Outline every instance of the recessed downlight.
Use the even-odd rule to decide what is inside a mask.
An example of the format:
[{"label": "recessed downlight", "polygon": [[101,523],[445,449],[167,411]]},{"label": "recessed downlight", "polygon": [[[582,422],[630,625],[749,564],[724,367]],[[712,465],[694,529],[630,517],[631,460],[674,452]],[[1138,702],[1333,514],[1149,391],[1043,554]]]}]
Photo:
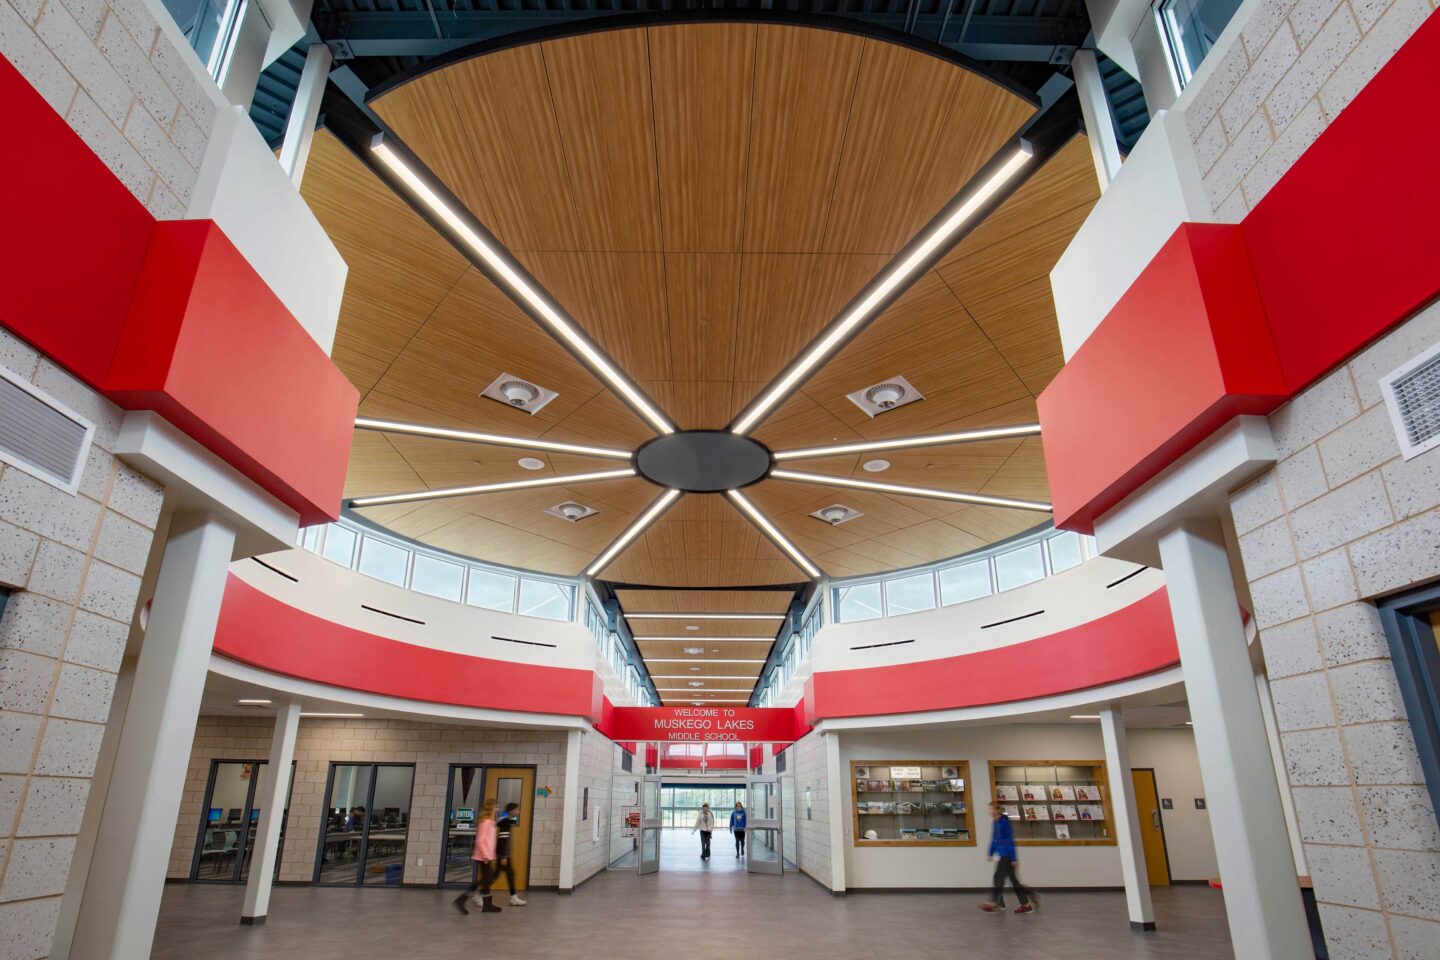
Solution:
[{"label": "recessed downlight", "polygon": [[681,651],[688,655],[703,655],[705,652],[705,648],[701,647],[686,647]]},{"label": "recessed downlight", "polygon": [[538,471],[545,467],[545,461],[534,457],[522,457],[517,460],[517,464],[523,469],[530,471]]},{"label": "recessed downlight", "polygon": [[862,465],[862,469],[867,472],[876,473],[885,471],[891,466],[890,461],[878,458],[867,461]]},{"label": "recessed downlight", "polygon": [[272,704],[273,701],[269,699],[264,699],[242,698],[237,701],[239,705],[252,706],[263,706]]},{"label": "recessed downlight", "polygon": [[697,625],[686,625],[685,629],[688,631],[697,631],[701,628]]}]

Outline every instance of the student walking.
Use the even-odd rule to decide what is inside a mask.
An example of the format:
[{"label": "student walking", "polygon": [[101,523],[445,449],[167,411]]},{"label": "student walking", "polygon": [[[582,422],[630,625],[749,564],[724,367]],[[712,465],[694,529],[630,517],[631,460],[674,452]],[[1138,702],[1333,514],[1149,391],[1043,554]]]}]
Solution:
[{"label": "student walking", "polygon": [[495,878],[494,863],[496,858],[497,826],[494,816],[495,810],[495,801],[485,801],[480,813],[476,828],[476,837],[471,858],[478,863],[478,879],[453,902],[453,906],[463,914],[470,914],[465,901],[475,893],[482,905],[481,913],[499,913],[502,909],[492,903],[491,890]]},{"label": "student walking", "polygon": [[698,814],[692,829],[692,834],[699,830],[701,841],[701,860],[708,860],[710,856],[711,838],[715,823],[714,813],[710,809],[709,804],[705,803]]},{"label": "student walking", "polygon": [[730,816],[729,826],[735,840],[736,854],[737,859],[743,856],[745,851],[745,840],[747,820],[747,816],[742,802],[736,801],[735,809]]},{"label": "student walking", "polygon": [[993,802],[988,806],[992,820],[992,838],[989,848],[989,856],[997,862],[990,901],[980,904],[980,908],[988,912],[1003,910],[1003,885],[1008,877],[1019,901],[1015,914],[1033,912],[1035,896],[1020,881],[1016,872],[1018,857],[1011,823],[999,804]]},{"label": "student walking", "polygon": [[497,821],[497,839],[496,852],[498,867],[497,873],[505,876],[510,894],[509,905],[514,906],[522,906],[528,903],[517,894],[514,868],[511,853],[512,849],[511,842],[512,830],[518,821],[520,804],[512,802],[506,805],[505,809]]}]

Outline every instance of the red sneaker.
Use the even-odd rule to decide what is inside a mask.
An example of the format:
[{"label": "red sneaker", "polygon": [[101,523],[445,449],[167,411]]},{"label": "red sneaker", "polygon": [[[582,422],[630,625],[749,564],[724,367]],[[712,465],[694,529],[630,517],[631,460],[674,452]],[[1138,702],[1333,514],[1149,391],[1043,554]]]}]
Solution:
[{"label": "red sneaker", "polygon": [[1032,904],[1027,903],[1017,907],[1013,913],[1020,914],[1033,912],[1034,908]]},{"label": "red sneaker", "polygon": [[1001,906],[993,902],[985,902],[978,905],[980,909],[986,912],[995,912],[1001,908]]}]

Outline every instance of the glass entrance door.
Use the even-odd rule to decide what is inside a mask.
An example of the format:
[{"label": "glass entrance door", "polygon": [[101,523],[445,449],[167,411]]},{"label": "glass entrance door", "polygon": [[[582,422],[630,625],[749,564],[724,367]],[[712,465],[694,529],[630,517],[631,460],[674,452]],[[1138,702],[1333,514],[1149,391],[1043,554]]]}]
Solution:
[{"label": "glass entrance door", "polygon": [[402,881],[414,771],[413,765],[331,763],[327,800],[313,880],[320,884],[383,885],[399,887]]},{"label": "glass entrance door", "polygon": [[641,785],[640,853],[638,873],[642,875],[657,872],[659,868],[661,837],[664,823],[661,799],[661,780],[659,776],[650,775],[645,777]]},{"label": "glass entrance door", "polygon": [[451,765],[443,843],[444,856],[441,866],[440,883],[444,885],[468,885],[474,882],[476,867],[472,857],[477,821],[484,797],[485,769],[478,765]]},{"label": "glass entrance door", "polygon": [[[248,880],[249,863],[256,837],[261,809],[257,806],[263,794],[268,765],[265,761],[212,761],[190,880],[202,882],[239,883]],[[280,850],[283,854],[285,820],[282,816]],[[277,855],[276,864],[277,876],[280,859]]]},{"label": "glass entrance door", "polygon": [[782,795],[779,777],[755,775],[747,778],[747,787],[749,795],[747,833],[747,872],[774,875],[783,874]]}]

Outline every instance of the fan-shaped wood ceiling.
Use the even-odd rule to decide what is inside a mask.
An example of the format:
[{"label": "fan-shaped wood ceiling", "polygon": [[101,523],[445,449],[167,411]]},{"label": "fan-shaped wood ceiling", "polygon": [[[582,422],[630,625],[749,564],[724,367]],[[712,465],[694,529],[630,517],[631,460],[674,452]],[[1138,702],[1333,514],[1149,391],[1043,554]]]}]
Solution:
[{"label": "fan-shaped wood ceiling", "polygon": [[[774,25],[693,24],[590,34],[507,50],[431,72],[378,98],[371,106],[683,429],[725,425],[1031,115],[1034,107],[982,78],[914,51],[840,33]],[[362,392],[362,415],[631,449],[652,436],[647,426],[333,139],[321,133],[311,156],[303,192],[351,267],[334,356]],[[1086,147],[1071,143],[755,431],[773,449],[1034,421],[1034,398],[1063,362],[1046,276],[1098,195]],[[643,479],[627,479],[366,509],[367,516],[417,540],[502,563],[566,574],[579,573],[657,494]],[[776,524],[831,575],[867,573],[945,557],[1011,535],[1044,519],[1040,514],[766,480],[747,491]],[[721,497],[688,495],[602,572],[606,579],[667,587],[795,583],[805,575]],[[855,456],[787,463],[807,471],[1036,499],[1047,496],[1038,440],[1031,439],[883,454],[890,470],[872,476]],[[345,493],[353,496],[535,477],[515,464],[526,451],[358,431]],[[560,396],[533,417],[477,396],[502,370],[557,391]],[[870,420],[844,394],[899,374],[908,377],[927,398]],[[566,454],[536,454],[552,476],[603,468],[606,462]],[[838,501],[865,515],[833,529],[806,514]],[[600,509],[574,525],[542,511],[570,498]]]}]

